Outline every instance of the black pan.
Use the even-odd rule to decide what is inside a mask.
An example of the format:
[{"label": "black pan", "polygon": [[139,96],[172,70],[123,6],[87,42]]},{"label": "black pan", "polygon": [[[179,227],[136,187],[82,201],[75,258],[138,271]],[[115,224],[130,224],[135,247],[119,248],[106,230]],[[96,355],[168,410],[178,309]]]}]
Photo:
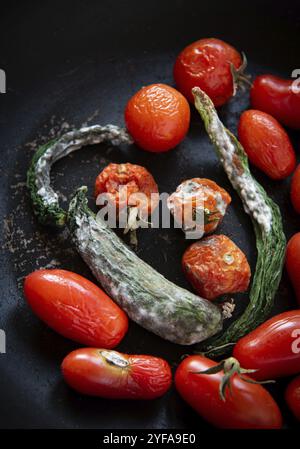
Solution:
[{"label": "black pan", "polygon": [[[22,296],[22,280],[25,275],[40,267],[59,267],[75,271],[93,280],[91,273],[72,247],[66,232],[55,232],[39,226],[33,216],[25,184],[26,169],[37,146],[52,137],[85,123],[114,124],[123,125],[123,110],[127,100],[140,86],[155,82],[173,83],[172,68],[176,54],[187,44],[202,37],[214,36],[224,39],[246,53],[249,60],[249,71],[252,75],[268,72],[288,77],[299,64],[300,7],[297,1],[276,2],[272,0],[247,2],[187,0],[159,1],[50,1],[6,2],[7,6],[1,5],[0,30],[0,68],[5,70],[7,78],[7,94],[0,94],[1,190],[1,219],[4,250],[1,254],[1,282],[0,329],[5,330],[7,339],[6,354],[0,354],[0,427],[27,428],[208,428],[207,424],[180,399],[174,389],[161,399],[150,402],[110,401],[80,396],[72,391],[62,382],[60,364],[65,355],[78,346],[51,331],[31,313]],[[253,230],[217,159],[198,115],[193,112],[190,132],[185,141],[174,151],[160,155],[144,152],[133,145],[121,151],[102,145],[85,149],[59,162],[53,170],[53,182],[65,201],[76,187],[87,183],[91,195],[95,176],[109,162],[131,162],[146,166],[157,180],[161,192],[172,192],[183,179],[197,176],[212,178],[232,193],[233,202],[218,232],[227,234],[245,251],[254,270],[256,255]],[[171,280],[189,289],[181,271],[180,260],[187,243],[178,229],[164,230],[139,230],[139,255]],[[165,357],[174,368],[187,349],[167,342],[130,322],[130,329],[119,350],[131,353],[147,353]],[[299,229],[299,219],[293,211],[289,199],[289,181],[274,183],[253,169],[254,174],[281,208],[287,238]],[[240,92],[236,98],[220,110],[221,117],[234,133],[240,112],[249,106],[248,92]],[[276,300],[274,313],[291,307],[295,299],[285,273]],[[271,390],[283,408],[286,427],[296,425],[283,403],[283,390],[288,380],[282,380]],[[247,295],[238,295],[238,315],[247,304]],[[299,134],[290,134],[295,144],[299,148]]]}]

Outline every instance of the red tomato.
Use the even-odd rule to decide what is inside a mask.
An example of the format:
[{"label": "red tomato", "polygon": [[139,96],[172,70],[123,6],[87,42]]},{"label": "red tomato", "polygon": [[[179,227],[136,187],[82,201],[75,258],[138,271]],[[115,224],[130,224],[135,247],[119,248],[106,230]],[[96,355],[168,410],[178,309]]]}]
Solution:
[{"label": "red tomato", "polygon": [[189,128],[190,120],[190,109],[188,103],[181,93],[169,86],[164,84],[152,84],[141,89],[128,101],[125,111],[125,120],[127,128],[136,143],[145,150],[153,152],[162,152],[170,150],[180,143],[184,138]]},{"label": "red tomato", "polygon": [[108,194],[109,200],[121,209],[128,206],[133,207],[137,206],[141,212],[147,215],[158,205],[158,196],[151,195],[158,192],[157,184],[152,176],[144,167],[128,163],[120,164],[110,163],[98,176],[95,183],[95,197],[102,193]]},{"label": "red tomato", "polygon": [[225,214],[227,207],[231,202],[231,197],[227,192],[212,180],[204,178],[193,178],[182,182],[174,193],[170,195],[167,201],[168,207],[175,219],[181,226],[184,231],[198,227],[196,221],[197,213],[202,212],[203,222],[198,224],[201,232],[208,233],[214,231],[221,222]]},{"label": "red tomato", "polygon": [[234,348],[233,357],[237,358],[243,368],[258,370],[250,375],[258,380],[268,380],[291,375],[300,372],[300,310],[295,310],[282,313],[270,319],[238,341]]},{"label": "red tomato", "polygon": [[287,271],[294,288],[299,305],[300,307],[300,232],[297,233],[289,240],[286,251],[286,260],[285,262]]},{"label": "red tomato", "polygon": [[196,242],[188,247],[183,256],[182,263],[184,273],[199,295],[207,299],[214,299],[223,294],[241,292],[247,290],[250,280],[251,274],[251,270],[246,257],[242,251],[225,235],[213,235]]},{"label": "red tomato", "polygon": [[294,171],[296,164],[296,156],[291,142],[287,134],[280,124],[270,115],[260,111],[254,110],[247,110],[241,115],[238,128],[238,137],[246,152],[250,161],[272,179],[278,180],[286,178]]},{"label": "red tomato", "polygon": [[231,64],[238,70],[242,64],[241,54],[230,45],[218,39],[212,38],[205,38],[197,41],[189,45],[178,55],[174,67],[174,77],[177,87],[190,102],[194,104],[194,99],[191,92],[192,88],[196,86],[201,88],[211,99],[216,107],[220,106],[227,102],[232,96],[234,91],[234,82],[231,70]]},{"label": "red tomato", "polygon": [[24,289],[25,296],[34,313],[50,327],[62,335],[70,339],[86,345],[100,345],[106,348],[112,348],[119,344],[126,333],[128,328],[128,319],[124,312],[97,286],[80,275],[64,270],[55,269],[51,270],[41,270],[33,272],[25,278]]},{"label": "red tomato", "polygon": [[293,84],[296,80],[287,80],[271,75],[266,74],[257,77],[254,82],[251,91],[251,103],[253,108],[263,111],[271,115],[284,125],[296,129],[300,129],[300,89],[297,93],[293,88]]},{"label": "red tomato", "polygon": [[291,186],[291,200],[294,208],[296,212],[300,214],[300,164],[299,164],[294,174],[293,175]]},{"label": "red tomato", "polygon": [[258,384],[251,384],[239,378],[237,374],[234,374],[231,380],[231,388],[232,392],[226,391],[225,401],[221,399],[219,392],[219,386],[224,375],[223,371],[213,374],[194,374],[197,372],[203,371],[217,365],[217,363],[205,357],[196,355],[187,357],[178,367],[175,376],[175,384],[177,390],[184,400],[206,420],[215,426],[221,428],[266,429],[276,429],[282,427],[282,419],[280,411],[276,403],[266,389]]},{"label": "red tomato", "polygon": [[286,390],[285,395],[285,399],[290,409],[296,418],[300,421],[300,376],[298,376],[290,382]]},{"label": "red tomato", "polygon": [[91,348],[84,348],[72,352],[65,358],[62,364],[62,370],[65,381],[73,388],[79,392],[84,394],[106,398],[117,399],[153,399],[162,396],[170,388],[172,380],[172,376],[170,368],[167,362],[161,358],[145,355],[128,355],[113,351]]}]

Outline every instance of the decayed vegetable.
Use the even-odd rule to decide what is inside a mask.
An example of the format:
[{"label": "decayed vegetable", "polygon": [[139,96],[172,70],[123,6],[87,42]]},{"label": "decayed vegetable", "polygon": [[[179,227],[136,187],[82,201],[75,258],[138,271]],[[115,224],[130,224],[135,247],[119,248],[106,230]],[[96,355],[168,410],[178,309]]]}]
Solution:
[{"label": "decayed vegetable", "polygon": [[[101,220],[96,221],[94,214],[87,208],[86,188],[80,188],[70,204],[68,216],[68,224],[78,251],[89,266],[98,280],[115,301],[128,313],[129,317],[147,329],[166,339],[179,344],[188,345],[202,341],[220,331],[222,327],[222,319],[220,309],[208,301],[193,294],[177,286],[166,279],[143,261],[121,241],[111,229]],[[42,224],[49,223],[60,226],[66,222],[66,213],[59,206],[57,195],[50,186],[50,170],[53,163],[64,156],[84,145],[108,141],[115,145],[131,142],[130,137],[123,129],[109,125],[103,127],[96,125],[66,134],[59,139],[38,150],[31,165],[28,175],[28,183],[35,213]]]},{"label": "decayed vegetable", "polygon": [[299,277],[300,271],[300,231],[292,236],[287,245],[285,265],[290,279],[292,283],[299,306],[300,306],[300,275]]},{"label": "decayed vegetable", "polygon": [[166,339],[178,344],[187,345],[202,341],[220,330],[222,321],[220,310],[208,301],[195,295],[188,291],[177,286],[169,281],[138,257],[134,252],[130,250],[102,220],[97,219],[87,205],[86,193],[87,187],[79,188],[70,204],[68,216],[68,223],[76,248],[95,276],[109,295],[115,300],[131,319],[150,331]]},{"label": "decayed vegetable", "polygon": [[178,186],[175,192],[170,195],[167,201],[167,206],[173,215],[176,222],[180,225],[184,232],[193,232],[194,238],[201,238],[204,233],[213,232],[221,222],[231,201],[230,195],[222,188],[212,180],[204,178],[193,178],[184,181]]},{"label": "decayed vegetable", "polygon": [[41,224],[51,225],[60,227],[65,224],[66,217],[66,213],[59,205],[58,195],[52,188],[50,184],[50,174],[51,166],[57,161],[63,157],[85,145],[97,144],[103,142],[108,142],[114,145],[118,145],[122,143],[132,143],[131,138],[124,129],[113,125],[109,125],[103,126],[95,125],[90,127],[86,127],[73,131],[67,133],[58,139],[49,142],[38,149],[33,158],[27,174],[27,184],[30,191],[34,212]]},{"label": "decayed vegetable", "polygon": [[243,203],[245,211],[250,215],[255,230],[258,255],[256,269],[252,283],[249,304],[244,312],[221,336],[214,339],[206,349],[211,350],[210,354],[219,354],[225,352],[228,344],[233,343],[264,321],[269,315],[274,303],[274,296],[281,278],[284,259],[286,239],[283,230],[281,216],[279,208],[268,196],[262,187],[253,177],[250,172],[247,157],[241,145],[232,133],[224,127],[209,97],[200,88],[194,88],[195,105],[203,120],[209,136],[216,148],[218,156],[231,183],[239,195]]},{"label": "decayed vegetable", "polygon": [[123,225],[125,234],[130,230],[131,242],[137,245],[136,229],[149,224],[147,220],[149,215],[153,212],[158,205],[159,199],[158,187],[153,177],[145,167],[129,163],[125,163],[119,164],[111,163],[104,168],[96,178],[95,189],[96,204],[100,206],[107,205],[108,209],[113,210],[113,216],[120,218],[119,223],[119,228]]},{"label": "decayed vegetable", "polygon": [[205,298],[212,300],[221,295],[246,291],[249,285],[251,274],[250,266],[244,253],[225,235],[212,235],[192,244],[185,252],[182,259],[182,265],[184,273],[193,286],[196,292]]},{"label": "decayed vegetable", "polygon": [[89,395],[112,399],[131,399],[150,400],[162,396],[170,388],[172,381],[172,374],[169,364],[163,359],[148,355],[129,355],[120,353],[115,351],[92,348],[83,348],[72,352],[66,356],[62,364],[62,370],[65,381],[73,388],[81,393]]}]

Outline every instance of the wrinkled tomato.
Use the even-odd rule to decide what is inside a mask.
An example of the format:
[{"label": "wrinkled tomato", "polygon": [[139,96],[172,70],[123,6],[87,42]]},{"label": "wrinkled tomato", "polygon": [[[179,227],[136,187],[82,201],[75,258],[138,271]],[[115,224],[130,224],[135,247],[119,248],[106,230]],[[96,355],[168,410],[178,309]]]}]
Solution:
[{"label": "wrinkled tomato", "polygon": [[253,108],[263,111],[271,115],[284,125],[296,129],[300,129],[300,91],[299,86],[297,89],[293,88],[295,80],[283,79],[272,75],[266,74],[257,77],[254,81],[251,91],[251,103]]},{"label": "wrinkled tomato", "polygon": [[292,178],[291,187],[291,193],[290,193],[293,206],[296,212],[300,214],[300,164],[299,164],[294,173]]},{"label": "wrinkled tomato", "polygon": [[299,376],[295,378],[289,383],[285,393],[285,398],[286,402],[288,405],[294,416],[300,421],[300,376]]},{"label": "wrinkled tomato", "polygon": [[97,286],[80,275],[69,271],[57,269],[35,271],[25,278],[24,293],[27,300],[34,313],[50,327],[65,337],[86,345],[98,345],[107,348],[112,348],[119,344],[126,333],[128,328],[128,319],[124,312]]},{"label": "wrinkled tomato", "polygon": [[179,144],[184,138],[189,128],[190,120],[190,108],[188,103],[182,94],[175,89],[165,84],[152,84],[141,89],[128,101],[125,111],[125,120],[127,128],[134,140],[142,149],[153,152],[162,152],[170,150]]},{"label": "wrinkled tomato", "polygon": [[215,367],[217,363],[203,356],[195,355],[186,358],[178,367],[175,376],[175,385],[177,390],[183,399],[202,417],[213,425],[219,428],[250,429],[279,429],[282,425],[282,419],[280,411],[276,403],[267,390],[259,384],[251,384],[242,379],[236,374],[233,375],[231,381],[231,392],[227,389],[225,395],[225,402],[220,396],[219,387],[224,375],[223,371],[213,374],[196,374],[202,371]]},{"label": "wrinkled tomato", "polygon": [[233,356],[238,359],[243,368],[258,370],[250,375],[259,380],[268,380],[291,375],[300,372],[300,310],[295,310],[282,313],[270,319],[238,341],[234,348]]},{"label": "wrinkled tomato", "polygon": [[174,67],[174,78],[177,87],[188,100],[192,103],[194,102],[193,96],[191,92],[192,88],[196,86],[201,88],[212,100],[216,107],[220,106],[227,102],[232,96],[234,92],[234,81],[231,69],[231,65],[237,70],[242,66],[242,59],[240,53],[230,45],[221,40],[213,38],[205,38],[197,41],[187,46],[177,57]]},{"label": "wrinkled tomato", "polygon": [[300,306],[300,232],[298,232],[290,239],[287,245],[286,252],[286,259],[285,263],[288,274],[293,286],[299,306]]},{"label": "wrinkled tomato", "polygon": [[62,364],[62,370],[65,381],[73,388],[77,391],[84,394],[106,398],[117,399],[153,399],[161,396],[170,388],[172,380],[172,376],[170,368],[167,362],[163,359],[147,355],[128,355],[113,351],[109,351],[102,349],[88,348],[84,348],[72,352],[65,358]]},{"label": "wrinkled tomato", "polygon": [[221,295],[231,293],[242,292],[248,289],[251,275],[251,270],[245,255],[229,238],[224,235],[214,235],[205,238],[193,244],[185,251],[182,261],[183,270],[187,278],[191,283],[199,295],[207,299],[214,299]]},{"label": "wrinkled tomato", "polygon": [[198,229],[202,234],[211,232],[215,230],[222,220],[231,201],[231,197],[226,191],[213,181],[205,178],[192,178],[181,183],[173,194],[168,199],[168,207],[175,219],[181,226],[184,231],[189,230]]},{"label": "wrinkled tomato", "polygon": [[147,169],[141,166],[128,163],[119,164],[110,163],[98,176],[95,183],[95,197],[97,198],[99,194],[105,194],[105,198],[110,202],[116,206],[118,210],[127,207],[138,207],[140,213],[147,216],[157,205],[158,201],[158,196],[153,194],[158,194],[158,188],[153,176],[149,173]]},{"label": "wrinkled tomato", "polygon": [[247,110],[241,115],[238,128],[238,137],[246,152],[252,164],[256,166],[272,179],[278,180],[286,178],[294,171],[296,164],[296,156],[291,142],[287,134],[278,121],[268,114],[257,110]]}]

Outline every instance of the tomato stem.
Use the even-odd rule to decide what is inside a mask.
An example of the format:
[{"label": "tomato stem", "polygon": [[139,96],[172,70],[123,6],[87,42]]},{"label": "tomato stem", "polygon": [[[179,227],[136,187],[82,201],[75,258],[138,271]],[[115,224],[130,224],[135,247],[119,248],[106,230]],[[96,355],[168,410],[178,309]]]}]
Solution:
[{"label": "tomato stem", "polygon": [[232,392],[231,385],[231,381],[232,377],[236,374],[240,379],[248,383],[259,384],[274,383],[274,380],[261,381],[257,381],[249,377],[244,376],[243,374],[249,374],[253,373],[257,371],[257,369],[245,369],[241,367],[239,361],[233,357],[229,357],[218,364],[206,370],[198,372],[193,372],[193,374],[200,374],[209,375],[216,374],[222,371],[224,372],[224,376],[223,376],[219,386],[219,393],[222,400],[225,401],[226,399],[226,390],[227,388],[231,394]]}]

